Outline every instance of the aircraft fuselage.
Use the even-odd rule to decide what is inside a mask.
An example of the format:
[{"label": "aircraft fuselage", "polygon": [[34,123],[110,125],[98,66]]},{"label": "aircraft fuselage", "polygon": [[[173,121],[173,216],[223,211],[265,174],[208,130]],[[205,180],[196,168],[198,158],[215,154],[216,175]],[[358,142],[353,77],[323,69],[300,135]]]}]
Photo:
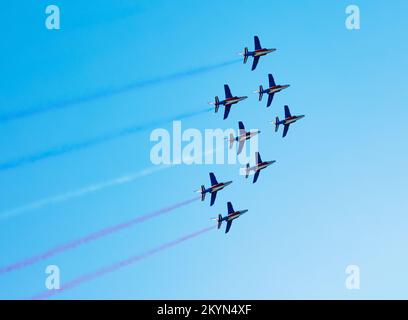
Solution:
[{"label": "aircraft fuselage", "polygon": [[276,51],[276,49],[270,49],[262,48],[264,49],[260,49],[250,52],[248,52],[249,57],[250,56],[257,57],[263,56],[269,53]]},{"label": "aircraft fuselage", "polygon": [[222,104],[226,106],[229,105],[235,104],[241,101],[246,99],[247,97],[248,96],[244,96],[240,97],[236,96],[234,97],[228,98],[220,102],[220,104]]},{"label": "aircraft fuselage", "polygon": [[241,211],[237,211],[229,214],[222,219],[225,221],[230,221],[235,219],[239,217],[248,211],[249,210],[239,210]]},{"label": "aircraft fuselage", "polygon": [[255,172],[260,170],[264,169],[275,162],[275,160],[271,161],[265,161],[254,166],[249,169],[250,170],[254,170]]},{"label": "aircraft fuselage", "polygon": [[299,116],[293,116],[286,118],[281,121],[283,125],[288,125],[297,121],[298,120],[303,118],[304,116],[305,115],[301,115]]},{"label": "aircraft fuselage", "polygon": [[241,135],[235,138],[235,140],[239,142],[243,141],[248,140],[260,133],[260,131],[256,131],[252,132],[246,132],[245,134],[241,134]]},{"label": "aircraft fuselage", "polygon": [[204,191],[210,193],[217,192],[223,189],[227,186],[231,184],[233,182],[231,181],[226,181],[228,182],[219,183],[210,187]]},{"label": "aircraft fuselage", "polygon": [[275,86],[274,86],[264,90],[263,93],[266,93],[271,94],[279,92],[283,90],[284,89],[288,88],[291,85],[277,85]]}]

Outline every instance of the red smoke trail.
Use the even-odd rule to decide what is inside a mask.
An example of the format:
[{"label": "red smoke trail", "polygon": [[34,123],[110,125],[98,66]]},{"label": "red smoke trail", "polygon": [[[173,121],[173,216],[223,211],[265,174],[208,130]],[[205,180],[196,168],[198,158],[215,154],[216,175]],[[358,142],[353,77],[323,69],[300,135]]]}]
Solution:
[{"label": "red smoke trail", "polygon": [[33,256],[12,264],[0,268],[0,274],[11,272],[31,265],[56,255],[75,248],[79,246],[117,232],[130,227],[134,225],[156,217],[169,212],[180,207],[187,205],[201,198],[199,197],[195,197],[158,210],[148,214],[140,216],[119,224],[111,226],[101,230],[97,231],[50,249],[40,254]]},{"label": "red smoke trail", "polygon": [[111,273],[125,267],[147,258],[162,251],[170,248],[190,239],[194,238],[215,228],[217,226],[210,226],[187,235],[172,241],[168,242],[150,250],[138,255],[136,255],[108,266],[99,269],[93,272],[80,276],[61,286],[61,288],[57,290],[48,290],[41,293],[31,298],[31,299],[36,300],[47,299],[59,293],[69,290],[78,286],[84,283],[95,279],[103,276],[106,274]]}]

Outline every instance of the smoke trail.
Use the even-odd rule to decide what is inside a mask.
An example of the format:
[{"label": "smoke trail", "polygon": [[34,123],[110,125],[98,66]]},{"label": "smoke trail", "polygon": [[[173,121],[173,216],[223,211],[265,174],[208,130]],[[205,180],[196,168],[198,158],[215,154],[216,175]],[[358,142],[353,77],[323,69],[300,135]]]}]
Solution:
[{"label": "smoke trail", "polygon": [[209,231],[215,228],[217,226],[210,226],[187,235],[172,241],[159,246],[143,253],[118,262],[114,264],[101,268],[93,272],[80,276],[61,286],[60,290],[49,290],[32,297],[31,299],[36,300],[47,299],[59,293],[61,293],[74,288],[84,283],[95,279],[118,270],[122,268],[133,264],[139,261],[147,258],[162,251],[170,248],[196,237]]},{"label": "smoke trail", "polygon": [[89,102],[124,93],[175,80],[178,80],[207,72],[237,63],[241,59],[235,59],[229,61],[205,66],[171,74],[138,81],[121,86],[113,87],[102,89],[100,91],[63,101],[60,101],[46,105],[39,106],[35,108],[8,113],[0,115],[0,123],[2,123],[28,117],[44,113],[54,110],[67,108],[75,105]]},{"label": "smoke trail", "polygon": [[[109,180],[93,184],[60,194],[37,200],[21,206],[0,213],[0,221],[15,217],[26,212],[42,208],[50,205],[68,201],[72,199],[85,196],[91,193],[97,192],[108,188],[132,182],[141,177],[149,175],[159,171],[173,167],[175,164],[162,164],[164,165],[154,166],[132,173],[128,174]],[[202,155],[204,156],[213,154],[221,150],[223,146],[217,148],[206,150]],[[193,156],[190,156],[183,158],[183,162],[187,162],[195,160]]]},{"label": "smoke trail", "polygon": [[80,142],[58,146],[44,151],[14,159],[0,163],[0,171],[2,171],[15,168],[42,160],[85,149],[91,147],[116,139],[149,129],[150,128],[163,125],[175,120],[181,120],[193,117],[210,111],[213,108],[207,108],[200,110],[186,113],[178,115],[176,118],[172,117],[153,121],[149,123],[127,127],[123,129],[99,136]]},{"label": "smoke trail", "polygon": [[75,198],[82,197],[95,192],[108,188],[132,182],[140,178],[171,167],[171,165],[163,165],[159,166],[155,166],[136,172],[124,175],[120,177],[98,183],[93,184],[71,191],[66,192],[58,195],[52,196],[31,202],[22,206],[11,209],[0,213],[0,221],[15,217],[26,212],[62,202],[68,201]]},{"label": "smoke trail", "polygon": [[0,267],[0,274],[8,273],[34,264],[77,247],[107,236],[111,234],[116,233],[140,223],[154,218],[169,212],[198,200],[201,197],[195,197],[160,209],[151,213],[137,217],[119,224],[114,225],[89,234],[85,236],[78,238],[64,244],[57,246],[37,255],[30,257],[4,267]]}]

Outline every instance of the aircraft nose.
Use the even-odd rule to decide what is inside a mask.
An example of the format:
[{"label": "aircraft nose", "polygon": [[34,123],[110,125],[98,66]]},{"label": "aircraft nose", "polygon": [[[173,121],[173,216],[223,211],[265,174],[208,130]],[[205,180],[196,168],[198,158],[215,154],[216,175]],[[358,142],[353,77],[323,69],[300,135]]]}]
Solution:
[{"label": "aircraft nose", "polygon": [[225,182],[226,187],[227,186],[230,185],[233,181],[229,181]]},{"label": "aircraft nose", "polygon": [[244,100],[248,98],[248,96],[245,96],[241,97],[242,100]]}]

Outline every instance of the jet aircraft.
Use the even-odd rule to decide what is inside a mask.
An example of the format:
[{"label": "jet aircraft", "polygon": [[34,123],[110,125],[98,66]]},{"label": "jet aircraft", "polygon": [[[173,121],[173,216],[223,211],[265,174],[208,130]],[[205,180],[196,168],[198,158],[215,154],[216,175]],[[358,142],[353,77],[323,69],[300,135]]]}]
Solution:
[{"label": "jet aircraft", "polygon": [[267,105],[268,108],[271,104],[275,93],[282,91],[282,90],[287,88],[291,85],[276,85],[272,74],[268,74],[269,83],[269,87],[265,90],[262,85],[259,86],[259,90],[258,90],[254,92],[259,94],[259,101],[261,101],[263,96],[263,94],[268,94],[268,98]]},{"label": "jet aircraft", "polygon": [[217,95],[215,98],[215,102],[210,104],[215,104],[215,111],[217,114],[220,105],[224,105],[225,108],[223,120],[227,119],[228,116],[232,105],[237,103],[243,100],[247,99],[247,96],[240,96],[242,97],[232,95],[229,87],[226,83],[224,86],[225,96],[225,100],[220,101]]},{"label": "jet aircraft", "polygon": [[262,48],[260,42],[259,38],[256,36],[254,36],[254,40],[255,50],[253,51],[249,51],[247,47],[244,48],[244,52],[242,54],[244,58],[243,62],[245,65],[246,61],[247,63],[248,57],[253,57],[252,71],[255,70],[261,56],[263,56],[275,51],[276,51],[276,49],[272,49]]},{"label": "jet aircraft", "polygon": [[289,108],[286,104],[284,107],[285,114],[285,118],[283,120],[279,120],[279,119],[277,116],[274,122],[271,123],[275,124],[275,132],[277,132],[279,128],[279,125],[284,125],[283,133],[282,137],[285,137],[288,131],[290,125],[300,119],[304,118],[306,116],[304,115],[296,115],[292,116],[290,112]]},{"label": "jet aircraft", "polygon": [[255,136],[261,132],[260,130],[254,131],[245,131],[245,128],[243,122],[239,121],[238,123],[239,129],[239,135],[235,138],[232,133],[230,134],[229,143],[229,148],[231,149],[235,141],[239,143],[237,154],[240,154],[242,151],[246,140],[248,140]]},{"label": "jet aircraft", "polygon": [[268,161],[262,161],[261,157],[258,151],[255,155],[256,157],[256,165],[252,167],[251,168],[249,162],[246,166],[245,171],[245,177],[248,178],[250,172],[253,171],[255,172],[253,182],[254,183],[256,182],[259,176],[261,170],[265,169],[267,167],[272,164],[276,162],[276,160]]},{"label": "jet aircraft", "polygon": [[212,194],[211,195],[210,205],[211,207],[214,203],[216,198],[217,192],[223,189],[232,183],[232,181],[228,181],[219,183],[216,178],[213,172],[209,173],[211,184],[211,185],[207,190],[204,185],[201,185],[201,187],[197,192],[201,193],[201,201],[205,201],[205,195],[208,193]]},{"label": "jet aircraft", "polygon": [[228,212],[227,216],[222,217],[221,213],[220,215],[219,213],[218,218],[213,219],[216,221],[217,221],[218,229],[220,229],[222,222],[225,221],[227,222],[225,233],[228,233],[231,227],[233,220],[239,217],[248,211],[247,209],[238,211],[235,211],[230,201],[229,203],[228,201],[227,206]]}]

